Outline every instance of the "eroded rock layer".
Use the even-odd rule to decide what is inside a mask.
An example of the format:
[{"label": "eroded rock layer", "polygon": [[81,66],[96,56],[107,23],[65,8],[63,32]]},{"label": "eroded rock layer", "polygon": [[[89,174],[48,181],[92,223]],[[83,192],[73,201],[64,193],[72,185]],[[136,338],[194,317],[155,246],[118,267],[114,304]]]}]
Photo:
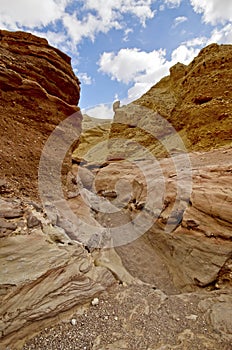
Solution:
[{"label": "eroded rock layer", "polygon": [[47,219],[40,206],[33,202],[7,198],[0,198],[0,242],[1,246],[0,255],[1,265],[0,288],[1,303],[0,310],[0,347],[5,349],[8,345],[12,349],[19,349],[22,339],[36,331],[40,327],[55,321],[58,317],[74,307],[82,305],[88,302],[98,293],[115,283],[113,275],[104,267],[95,267],[93,259],[83,246],[69,238],[66,233],[61,227],[54,225]]},{"label": "eroded rock layer", "polygon": [[[178,133],[183,141],[186,149],[190,151],[207,150],[231,144],[232,126],[232,45],[223,45],[211,44],[200,51],[199,55],[187,66],[178,63],[170,69],[170,75],[162,79],[140,98],[129,105],[116,109],[115,117],[112,124],[110,138],[124,138],[129,146],[130,141],[135,141],[157,156],[168,156],[171,152],[162,146],[162,142],[169,145],[170,149],[181,148],[175,140],[175,134]],[[128,156],[127,146],[119,150],[114,151],[114,157],[123,157],[123,152]],[[133,155],[134,158],[141,158],[142,156],[135,143]]]},{"label": "eroded rock layer", "polygon": [[[64,119],[78,110],[77,106],[80,94],[80,84],[71,67],[70,58],[59,50],[50,46],[46,40],[25,32],[10,32],[1,30],[0,35],[0,63],[1,67],[0,74],[0,110],[1,120],[0,143],[1,154],[0,161],[0,177],[4,177],[24,194],[35,196],[37,189],[38,165],[44,143],[54,128]],[[78,116],[77,127],[81,128],[81,118]]]},{"label": "eroded rock layer", "polygon": [[[232,285],[232,268],[231,264],[232,250],[231,193],[232,149],[228,148],[202,153],[193,153],[188,155],[191,165],[189,169],[184,155],[178,155],[160,161],[159,165],[151,160],[143,160],[132,163],[124,160],[111,162],[103,167],[92,168],[92,163],[77,171],[73,168],[73,177],[77,173],[81,183],[77,184],[80,192],[75,195],[70,191],[70,206],[82,222],[89,223],[95,228],[94,235],[99,231],[108,229],[116,249],[128,271],[133,275],[148,283],[157,285],[166,292],[172,293],[175,289],[168,279],[171,279],[178,290],[190,291],[199,288],[226,288]],[[81,239],[86,231],[86,226],[79,226],[76,238]],[[170,275],[166,274],[164,264],[169,271]]]}]

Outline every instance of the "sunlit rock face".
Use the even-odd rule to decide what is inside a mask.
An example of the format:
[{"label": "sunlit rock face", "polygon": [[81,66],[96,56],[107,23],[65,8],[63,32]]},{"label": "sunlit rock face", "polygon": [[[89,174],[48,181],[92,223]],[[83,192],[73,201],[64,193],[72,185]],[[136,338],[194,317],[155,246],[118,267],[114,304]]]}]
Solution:
[{"label": "sunlit rock face", "polygon": [[[174,130],[179,134],[185,146],[188,151],[202,151],[227,145],[231,145],[232,119],[232,94],[231,89],[232,69],[232,45],[221,45],[213,44],[202,49],[197,57],[187,66],[178,63],[170,69],[170,75],[163,78],[147,92],[136,101],[120,108],[116,108],[110,134],[110,138],[124,138],[129,147],[121,149],[121,156],[130,149],[130,158],[133,154],[134,159],[142,157],[141,150],[134,142],[134,150],[130,141],[136,141],[156,156],[168,156],[169,154],[166,147],[162,147],[161,141],[169,145],[170,149],[179,148],[174,137]],[[115,155],[120,153],[119,148]]]},{"label": "sunlit rock face", "polygon": [[[212,44],[202,50],[196,58],[187,66],[179,63],[170,69],[170,75],[164,78],[139,99],[125,106],[115,103],[113,109],[115,114],[109,132],[105,133],[106,140],[101,157],[95,156],[88,160],[83,158],[81,166],[88,170],[88,183],[81,182],[85,190],[95,194],[92,198],[93,211],[87,204],[85,212],[105,227],[121,227],[124,233],[123,225],[130,223],[128,237],[133,230],[135,217],[145,211],[154,215],[154,225],[144,226],[144,233],[151,247],[164,258],[171,273],[175,285],[185,290],[231,285],[231,207],[231,135],[232,129],[231,78],[232,46]],[[133,248],[132,242],[130,248],[116,248],[132,273],[143,275],[135,261],[130,262]],[[96,149],[101,146],[102,136],[95,133],[94,143],[83,140],[82,148]],[[102,210],[102,197],[119,209],[117,213],[111,214]],[[76,176],[78,170],[75,164],[71,175]],[[73,206],[76,199],[72,197],[71,201]],[[70,196],[76,192],[70,190]]]}]

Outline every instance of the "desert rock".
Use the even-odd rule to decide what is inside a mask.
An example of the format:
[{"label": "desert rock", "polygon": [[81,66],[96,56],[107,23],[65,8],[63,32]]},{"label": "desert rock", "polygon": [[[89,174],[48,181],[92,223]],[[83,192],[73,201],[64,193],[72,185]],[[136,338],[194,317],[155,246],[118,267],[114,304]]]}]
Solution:
[{"label": "desert rock", "polygon": [[[80,94],[80,82],[74,74],[70,63],[72,59],[57,49],[50,46],[46,40],[25,32],[10,32],[2,30],[0,34],[0,48],[1,60],[0,81],[1,89],[0,94],[1,136],[0,178],[4,178],[22,193],[33,197],[38,190],[37,182],[39,161],[44,144],[50,134],[60,122],[77,111]],[[77,114],[77,127],[81,129],[81,115]]]}]

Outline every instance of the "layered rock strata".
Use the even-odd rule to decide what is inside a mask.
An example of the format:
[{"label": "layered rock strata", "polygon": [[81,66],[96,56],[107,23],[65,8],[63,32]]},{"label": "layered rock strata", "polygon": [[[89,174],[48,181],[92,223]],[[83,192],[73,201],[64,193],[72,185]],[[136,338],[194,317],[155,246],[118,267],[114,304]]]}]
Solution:
[{"label": "layered rock strata", "polygon": [[64,230],[60,227],[51,223],[48,219],[40,206],[34,202],[8,198],[0,198],[0,241],[1,247],[0,254],[1,266],[0,289],[1,300],[0,313],[0,347],[5,349],[9,347],[13,349],[21,348],[22,340],[30,334],[58,319],[62,313],[63,314],[73,308],[89,302],[96,295],[115,283],[115,277],[104,267],[96,267],[93,259],[83,246],[69,238]]},{"label": "layered rock strata", "polygon": [[[232,141],[232,93],[231,85],[232,45],[223,45],[211,44],[200,51],[199,55],[188,65],[178,63],[170,69],[170,75],[162,79],[140,98],[129,105],[116,109],[110,135],[111,138],[123,138],[130,147],[134,159],[144,156],[136,147],[136,141],[156,156],[166,156],[170,154],[162,143],[173,149],[181,147],[175,143],[175,133],[179,134],[187,151],[203,151],[227,145],[231,145]],[[123,149],[114,151],[114,157],[123,156],[123,151],[128,156],[127,146]],[[131,142],[135,141],[133,153]]]},{"label": "layered rock strata", "polygon": [[[1,117],[0,146],[1,153],[0,162],[0,177],[4,178],[19,190],[21,194],[33,196],[38,192],[37,182],[39,161],[43,147],[49,135],[60,122],[77,111],[80,94],[80,82],[74,74],[70,62],[70,57],[55,48],[51,47],[45,39],[39,38],[29,33],[19,32],[10,32],[2,30],[0,34],[0,63],[1,67],[0,74],[0,113]],[[81,118],[78,114],[76,127],[81,130]]]}]

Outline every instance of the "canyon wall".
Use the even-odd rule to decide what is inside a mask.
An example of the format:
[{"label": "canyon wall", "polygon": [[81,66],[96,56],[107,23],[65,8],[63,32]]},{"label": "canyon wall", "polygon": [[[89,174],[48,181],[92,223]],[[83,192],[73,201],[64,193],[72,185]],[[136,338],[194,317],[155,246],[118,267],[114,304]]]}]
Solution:
[{"label": "canyon wall", "polygon": [[[37,181],[39,161],[43,147],[49,135],[59,123],[67,117],[78,111],[77,105],[80,97],[80,82],[72,70],[70,57],[55,48],[50,46],[46,40],[24,32],[11,32],[0,30],[0,102],[1,127],[0,134],[0,146],[1,151],[0,164],[0,177],[4,182],[4,179],[22,194],[34,197],[38,191]],[[81,131],[81,115],[77,113],[76,127]],[[65,163],[70,164],[67,158]]]}]

